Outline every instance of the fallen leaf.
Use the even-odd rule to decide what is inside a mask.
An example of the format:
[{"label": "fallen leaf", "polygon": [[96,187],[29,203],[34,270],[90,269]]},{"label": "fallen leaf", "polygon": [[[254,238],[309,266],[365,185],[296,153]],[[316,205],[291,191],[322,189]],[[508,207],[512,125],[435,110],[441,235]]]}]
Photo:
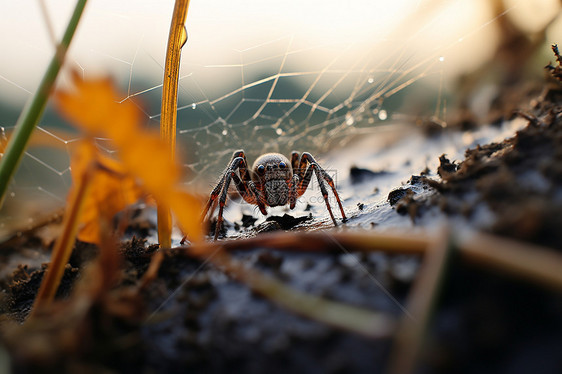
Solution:
[{"label": "fallen leaf", "polygon": [[71,168],[75,186],[77,183],[76,178],[83,176],[87,168],[92,167],[96,169],[94,173],[79,216],[80,227],[78,235],[79,240],[100,244],[101,235],[100,218],[106,221],[111,221],[115,214],[141,199],[144,195],[143,191],[135,179],[128,174],[122,164],[115,160],[99,154],[92,141],[88,139],[80,142],[74,149],[71,164]]},{"label": "fallen leaf", "polygon": [[118,161],[102,157],[96,149],[84,150],[76,156],[73,168],[77,176],[94,159],[102,169],[106,168],[109,172],[95,177],[87,204],[84,208],[84,226],[80,234],[81,239],[99,237],[99,228],[94,223],[95,217],[101,214],[114,214],[139,195],[135,182],[139,181],[143,189],[154,197],[157,202],[171,208],[174,212],[181,226],[192,240],[197,241],[202,239],[202,224],[200,219],[201,201],[192,194],[181,189],[181,168],[172,161],[167,144],[160,139],[159,133],[145,129],[141,124],[142,114],[135,104],[128,100],[121,102],[117,101],[120,96],[110,79],[82,80],[78,74],[73,74],[74,92],[57,92],[56,102],[60,111],[68,120],[86,133],[87,137],[102,137],[110,139],[117,150],[116,154]]}]

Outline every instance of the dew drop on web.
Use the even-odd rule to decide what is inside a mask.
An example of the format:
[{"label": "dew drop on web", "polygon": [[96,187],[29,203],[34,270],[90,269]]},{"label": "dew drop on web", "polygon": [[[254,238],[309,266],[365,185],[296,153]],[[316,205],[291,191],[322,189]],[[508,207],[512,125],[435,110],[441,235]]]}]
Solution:
[{"label": "dew drop on web", "polygon": [[346,114],[346,118],[345,122],[348,126],[352,126],[354,124],[355,120],[353,116],[348,114],[347,116]]},{"label": "dew drop on web", "polygon": [[378,114],[379,119],[382,121],[386,120],[388,118],[388,114],[387,114],[386,110],[380,110]]},{"label": "dew drop on web", "polygon": [[196,103],[192,103],[191,107],[193,110],[196,109],[197,105]]}]

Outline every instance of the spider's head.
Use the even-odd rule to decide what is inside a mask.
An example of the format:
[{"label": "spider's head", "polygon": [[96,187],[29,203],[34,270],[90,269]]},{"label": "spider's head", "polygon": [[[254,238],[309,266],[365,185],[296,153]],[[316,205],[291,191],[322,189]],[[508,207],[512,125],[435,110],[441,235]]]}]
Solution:
[{"label": "spider's head", "polygon": [[290,162],[285,156],[275,153],[269,153],[261,156],[256,160],[252,168],[255,180],[261,185],[267,205],[273,207],[287,204],[289,197],[289,184],[293,174]]}]

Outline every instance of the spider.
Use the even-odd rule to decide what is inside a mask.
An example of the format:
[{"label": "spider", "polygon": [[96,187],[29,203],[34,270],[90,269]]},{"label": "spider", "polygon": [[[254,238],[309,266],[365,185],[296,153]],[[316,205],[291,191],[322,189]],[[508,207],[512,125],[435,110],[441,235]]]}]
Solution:
[{"label": "spider", "polygon": [[223,210],[226,203],[229,184],[233,181],[241,197],[249,204],[257,205],[262,215],[267,215],[266,206],[273,207],[289,204],[290,209],[294,208],[297,200],[307,189],[313,174],[315,172],[328,211],[335,226],[338,226],[328,200],[328,193],[324,181],[330,186],[339,206],[343,222],[347,221],[342,205],[333,180],[319,165],[310,153],[304,152],[300,156],[298,152],[292,152],[290,162],[284,155],[277,153],[269,153],[261,155],[255,162],[251,170],[249,170],[244,150],[239,150],[234,153],[228,166],[222,174],[218,183],[212,191],[204,209],[202,216],[205,218],[210,209],[210,217],[213,213],[218,198],[219,211],[213,240],[217,239],[223,220]]}]

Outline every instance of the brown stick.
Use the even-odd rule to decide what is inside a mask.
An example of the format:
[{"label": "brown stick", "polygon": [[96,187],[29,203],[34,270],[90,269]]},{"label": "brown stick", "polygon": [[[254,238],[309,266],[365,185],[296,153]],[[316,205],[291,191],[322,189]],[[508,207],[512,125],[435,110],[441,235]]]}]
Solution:
[{"label": "brown stick", "polygon": [[[349,251],[367,252],[382,251],[389,253],[424,255],[431,238],[427,234],[402,231],[375,232],[360,231],[356,232],[298,232],[290,233],[282,232],[263,234],[253,238],[225,241],[214,243],[206,242],[192,249],[197,252],[210,253],[220,245],[227,251],[240,250],[248,250],[258,248],[268,248],[287,251],[298,251],[328,253],[338,253],[342,250],[338,243]],[[463,258],[468,261],[499,270],[555,289],[562,290],[562,255],[549,248],[539,246],[479,233],[473,233],[458,240],[457,246]]]}]

